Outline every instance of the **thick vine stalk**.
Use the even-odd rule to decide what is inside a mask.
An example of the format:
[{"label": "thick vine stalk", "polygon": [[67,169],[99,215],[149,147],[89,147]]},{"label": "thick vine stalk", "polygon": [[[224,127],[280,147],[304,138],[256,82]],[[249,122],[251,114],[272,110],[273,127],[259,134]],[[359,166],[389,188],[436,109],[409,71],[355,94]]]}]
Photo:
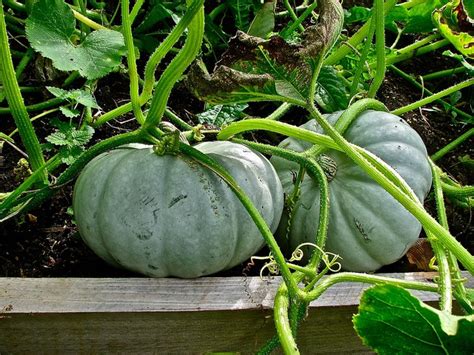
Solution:
[{"label": "thick vine stalk", "polygon": [[160,123],[166,108],[166,104],[169,98],[172,88],[179,79],[186,69],[192,62],[200,51],[201,45],[204,35],[204,8],[201,6],[200,10],[196,13],[189,26],[189,32],[183,47],[163,73],[158,82],[155,90],[160,94],[154,94],[144,126],[146,128],[153,127]]},{"label": "thick vine stalk", "polygon": [[374,8],[375,14],[374,18],[375,22],[375,32],[376,40],[375,44],[376,50],[376,73],[372,82],[369,88],[368,97],[373,98],[376,94],[378,90],[382,83],[385,76],[386,67],[385,58],[385,16],[383,6],[383,0],[375,0],[374,4],[375,4]]},{"label": "thick vine stalk", "polygon": [[145,117],[141,109],[141,106],[139,94],[139,78],[137,70],[136,58],[131,25],[131,16],[129,13],[129,0],[122,0],[121,3],[122,27],[122,31],[127,49],[127,59],[130,82],[130,94],[133,111],[136,119],[142,125],[145,121]]},{"label": "thick vine stalk", "polygon": [[[5,93],[11,112],[23,143],[28,154],[29,160],[33,171],[40,169],[45,163],[44,157],[37,137],[24,103],[18,83],[15,72],[10,51],[6,26],[4,18],[3,4],[0,0],[0,78],[3,84]],[[46,184],[47,180],[47,174],[45,170],[42,175],[42,179]]]}]

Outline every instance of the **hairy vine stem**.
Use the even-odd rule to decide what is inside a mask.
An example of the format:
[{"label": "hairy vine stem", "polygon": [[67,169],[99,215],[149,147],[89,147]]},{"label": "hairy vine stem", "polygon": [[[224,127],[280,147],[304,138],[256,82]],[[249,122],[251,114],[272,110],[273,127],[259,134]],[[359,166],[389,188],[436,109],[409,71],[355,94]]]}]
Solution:
[{"label": "hairy vine stem", "polygon": [[434,292],[438,292],[438,284],[405,280],[396,280],[391,278],[369,274],[346,272],[341,272],[324,277],[314,290],[307,293],[306,300],[310,302],[318,298],[330,287],[341,282],[356,282],[380,285],[388,284],[395,285],[409,289]]},{"label": "hairy vine stem", "polygon": [[[437,261],[439,277],[438,284],[441,298],[440,305],[441,310],[451,313],[452,309],[452,285],[451,274],[446,251],[442,245],[436,240],[436,237],[431,232],[427,231],[427,235]],[[448,223],[445,209],[440,177],[433,162],[429,161],[432,172],[433,180],[433,186],[438,214],[439,221],[444,228],[448,229]]]},{"label": "hairy vine stem", "polygon": [[472,128],[467,131],[452,141],[432,155],[431,158],[434,162],[440,159],[471,137],[474,136],[474,128]]},{"label": "hairy vine stem", "polygon": [[[389,69],[406,80],[411,84],[421,90],[428,95],[433,96],[431,95],[435,95],[423,85],[421,84],[410,75],[401,70],[395,66],[391,65]],[[454,106],[445,101],[441,99],[437,99],[435,102],[442,104],[446,108],[450,111],[454,112],[460,117],[464,119],[469,121],[474,119],[473,115],[470,115]],[[421,80],[426,80],[423,76]]]},{"label": "hairy vine stem", "polygon": [[425,98],[412,103],[392,111],[393,114],[398,115],[414,110],[425,105],[433,102],[441,98],[449,95],[457,91],[470,86],[474,84],[474,78],[471,78],[441,91]]}]

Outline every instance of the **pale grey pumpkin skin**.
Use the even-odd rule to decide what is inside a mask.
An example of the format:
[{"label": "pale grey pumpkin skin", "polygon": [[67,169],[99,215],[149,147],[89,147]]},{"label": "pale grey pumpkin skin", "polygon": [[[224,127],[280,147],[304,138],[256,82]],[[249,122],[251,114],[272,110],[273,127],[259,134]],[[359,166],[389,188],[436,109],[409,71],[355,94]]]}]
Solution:
[{"label": "pale grey pumpkin skin", "polygon": [[[264,244],[263,238],[242,204],[224,181],[211,171],[189,158],[170,155],[159,156],[153,153],[152,147],[142,145],[131,145],[99,155],[86,166],[76,182],[73,198],[75,218],[80,234],[88,246],[99,256],[111,264],[154,277],[174,276],[184,278],[193,278],[218,272],[232,267],[246,260],[260,249]],[[194,147],[209,155],[224,166],[248,195],[273,232],[277,229],[283,208],[283,189],[274,168],[266,158],[244,146],[229,142],[204,142]]]},{"label": "pale grey pumpkin skin", "polygon": [[[421,230],[421,225],[406,209],[374,181],[344,154],[330,149],[325,154],[333,159],[337,165],[336,176],[329,182],[330,196],[330,210],[327,246],[327,251],[340,255],[343,269],[350,271],[374,271],[401,258],[416,241]],[[420,136],[399,117],[388,113],[373,111],[366,111],[353,122],[344,135],[347,140],[366,149],[381,158],[401,175],[412,189],[420,201],[424,200],[431,187],[432,178],[426,149]],[[283,247],[291,251],[304,242],[314,242],[319,219],[319,186],[307,175],[302,184],[300,199],[296,205],[293,220],[287,236],[283,224],[279,229],[279,241]],[[272,157],[271,161],[278,173],[285,192],[292,192],[294,173],[298,171],[298,165],[277,157]],[[279,146],[296,151],[307,150],[312,144],[288,137]],[[324,133],[315,121],[311,120],[300,127],[320,133]],[[337,121],[341,112],[326,116],[332,125]],[[282,224],[288,220],[284,212]]]}]

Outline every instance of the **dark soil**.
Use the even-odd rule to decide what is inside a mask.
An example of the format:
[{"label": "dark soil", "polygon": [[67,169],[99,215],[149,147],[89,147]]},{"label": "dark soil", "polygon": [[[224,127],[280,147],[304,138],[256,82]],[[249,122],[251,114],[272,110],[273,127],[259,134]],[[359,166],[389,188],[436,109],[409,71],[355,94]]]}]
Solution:
[{"label": "dark soil", "polygon": [[[78,234],[72,218],[68,213],[68,208],[71,204],[72,183],[63,188],[50,200],[46,202],[39,208],[20,218],[13,218],[0,225],[0,276],[39,277],[114,277],[139,276],[129,272],[110,267],[85,246]],[[421,110],[414,111],[403,115],[408,123],[420,134],[427,146],[428,152],[432,154],[464,132],[466,128],[435,105],[430,105]],[[388,72],[378,97],[391,110],[420,99],[421,93],[396,75]],[[105,112],[129,100],[127,79],[119,74],[114,74],[99,82],[96,98]],[[471,212],[452,204],[448,200],[447,207],[451,232],[472,252],[474,248],[473,242],[474,228],[471,222]],[[463,184],[473,184],[473,173],[466,166],[460,163],[458,158],[467,155],[474,156],[472,144],[466,143],[439,161],[439,165],[455,179]],[[12,191],[19,183],[14,169],[22,155],[5,143],[0,153],[0,192]],[[195,100],[182,84],[174,92],[170,101],[170,107],[181,117],[191,122],[195,113],[202,111],[203,104]],[[457,65],[437,53],[408,61],[402,68],[410,73],[423,74],[436,71]],[[94,139],[97,141],[106,137],[135,128],[131,115],[126,115],[103,126],[97,131]],[[386,267],[381,271],[417,271],[416,267],[410,264],[405,257],[396,264]],[[256,266],[247,271],[244,264],[221,274],[226,275],[258,274],[260,266]],[[430,89],[437,91],[452,83],[461,81],[458,76],[427,84]],[[46,118],[36,122],[35,126],[42,140],[51,130]],[[9,132],[15,128],[11,116],[1,116],[0,121],[0,132]],[[273,105],[251,106],[252,115],[264,115],[271,111]],[[433,198],[429,197],[426,202],[426,207],[434,216],[435,210]],[[296,115],[301,112],[294,110],[287,115]]]}]

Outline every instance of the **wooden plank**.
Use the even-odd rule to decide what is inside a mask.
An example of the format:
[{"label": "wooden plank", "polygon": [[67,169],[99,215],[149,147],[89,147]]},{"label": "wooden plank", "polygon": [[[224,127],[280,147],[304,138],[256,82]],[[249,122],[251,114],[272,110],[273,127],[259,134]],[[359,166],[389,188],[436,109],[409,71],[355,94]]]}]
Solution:
[{"label": "wooden plank", "polygon": [[[242,353],[254,353],[273,335],[274,329],[271,309],[274,293],[282,279],[261,280],[257,278],[234,277],[230,278],[203,278],[194,280],[131,278],[115,279],[86,279],[68,278],[38,279],[0,278],[0,353],[12,354],[43,353],[108,353],[112,352],[198,354],[209,352],[238,351]],[[357,310],[358,299],[366,286],[352,283],[342,283],[332,287],[310,306],[309,316],[302,325],[298,340],[302,353],[314,354],[325,353],[355,353],[369,351],[361,343],[352,328],[351,317]],[[430,280],[437,274],[431,273],[389,275],[411,280]],[[431,303],[437,300],[437,294],[422,292],[414,292],[423,300]],[[468,281],[471,288],[474,283],[472,276]]]},{"label": "wooden plank", "polygon": [[[0,353],[5,354],[19,354],[117,353],[200,354],[210,352],[239,352],[243,354],[255,353],[275,332],[270,310],[243,310],[238,311],[189,312],[172,313],[107,313],[23,315],[3,319],[0,328]],[[312,313],[302,326],[298,341],[302,354],[343,353],[367,352],[353,331],[351,321],[352,314],[356,311],[356,307],[342,307],[338,308],[322,308],[319,312]]]},{"label": "wooden plank", "polygon": [[[0,309],[9,308],[8,313],[77,313],[100,312],[174,312],[201,311],[238,310],[262,308],[272,308],[274,295],[278,286],[282,281],[280,277],[269,279],[261,279],[257,277],[240,277],[218,278],[208,277],[190,280],[139,278],[87,278],[0,278]],[[314,307],[326,307],[346,305],[357,305],[361,294],[369,286],[359,283],[339,283],[329,289],[317,300],[310,305]],[[405,280],[431,281],[437,273],[401,273],[399,274],[380,274]],[[415,295],[426,301],[435,301],[438,297],[435,293],[412,291]]]}]

